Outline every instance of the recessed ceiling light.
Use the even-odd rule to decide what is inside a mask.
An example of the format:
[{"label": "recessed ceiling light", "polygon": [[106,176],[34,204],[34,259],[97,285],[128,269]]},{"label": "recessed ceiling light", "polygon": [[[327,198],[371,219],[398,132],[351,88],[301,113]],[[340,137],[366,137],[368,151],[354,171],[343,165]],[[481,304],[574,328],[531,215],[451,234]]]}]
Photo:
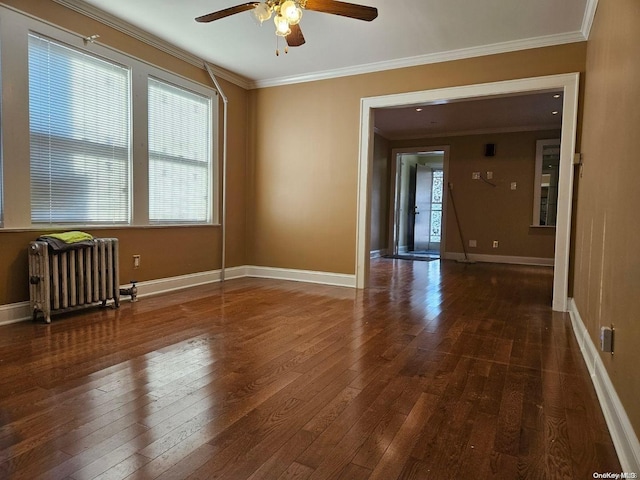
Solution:
[{"label": "recessed ceiling light", "polygon": [[561,95],[560,94],[556,94],[552,97],[555,98],[560,98]]},{"label": "recessed ceiling light", "polygon": [[553,111],[552,113],[553,115],[557,115],[560,113],[557,111]]},{"label": "recessed ceiling light", "polygon": [[423,111],[423,108],[416,108],[416,110],[415,108],[416,112],[419,112]]}]

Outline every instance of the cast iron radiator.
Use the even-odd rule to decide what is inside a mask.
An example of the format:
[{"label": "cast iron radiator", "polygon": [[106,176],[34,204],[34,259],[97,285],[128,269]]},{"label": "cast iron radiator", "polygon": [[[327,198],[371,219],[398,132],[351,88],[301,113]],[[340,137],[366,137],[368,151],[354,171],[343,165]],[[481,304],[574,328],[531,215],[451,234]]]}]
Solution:
[{"label": "cast iron radiator", "polygon": [[51,314],[60,311],[68,310],[83,306],[90,306],[100,302],[105,306],[108,300],[113,300],[114,306],[119,308],[119,285],[118,238],[95,238],[91,246],[59,252],[53,252],[45,241],[30,241],[29,252],[29,268],[30,302],[34,321],[37,317],[38,312],[42,312],[47,323],[51,322]]}]

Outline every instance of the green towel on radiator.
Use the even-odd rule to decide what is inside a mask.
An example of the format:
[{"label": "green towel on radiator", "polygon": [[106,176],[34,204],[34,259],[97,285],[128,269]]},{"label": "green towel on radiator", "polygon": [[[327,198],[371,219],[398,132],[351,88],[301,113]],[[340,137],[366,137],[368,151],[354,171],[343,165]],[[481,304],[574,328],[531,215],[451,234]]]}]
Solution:
[{"label": "green towel on radiator", "polygon": [[77,231],[67,231],[69,232],[56,233],[48,234],[43,236],[54,238],[70,244],[89,240],[93,240],[93,236],[85,232]]},{"label": "green towel on radiator", "polygon": [[70,232],[54,233],[40,236],[37,240],[46,242],[48,245],[51,251],[59,252],[93,246],[94,245],[93,236],[87,233],[78,231],[68,231]]}]

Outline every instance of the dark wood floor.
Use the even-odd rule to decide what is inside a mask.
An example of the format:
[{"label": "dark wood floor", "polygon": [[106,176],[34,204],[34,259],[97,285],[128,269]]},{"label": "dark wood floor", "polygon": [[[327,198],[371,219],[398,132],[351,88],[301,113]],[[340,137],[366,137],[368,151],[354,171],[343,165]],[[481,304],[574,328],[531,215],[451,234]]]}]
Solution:
[{"label": "dark wood floor", "polygon": [[52,325],[23,323],[0,327],[0,478],[19,479],[330,479],[516,479],[589,479],[594,472],[620,472],[620,466],[567,316],[550,312],[552,272],[549,268],[380,259],[372,263],[373,286],[363,293],[344,288],[259,279],[242,279],[123,304],[119,310],[105,309],[54,317]]}]

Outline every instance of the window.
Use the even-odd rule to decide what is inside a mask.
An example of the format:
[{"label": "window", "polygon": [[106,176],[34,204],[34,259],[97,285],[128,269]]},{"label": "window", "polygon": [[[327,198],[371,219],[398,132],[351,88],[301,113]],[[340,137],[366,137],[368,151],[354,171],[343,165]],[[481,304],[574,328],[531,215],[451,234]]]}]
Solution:
[{"label": "window", "polygon": [[217,148],[219,100],[215,88],[138,59],[100,42],[89,42],[79,34],[63,30],[0,5],[1,81],[3,85],[2,112],[4,121],[0,127],[0,231],[28,229],[79,229],[109,226],[138,228],[153,225],[211,225],[218,221]]},{"label": "window", "polygon": [[207,97],[150,77],[148,85],[149,204],[149,222],[154,223],[202,223],[211,221],[212,149],[211,145],[212,117],[211,99]]},{"label": "window", "polygon": [[38,224],[70,223],[77,224],[121,224],[130,222],[131,147],[130,142],[130,73],[127,67],[79,51],[31,33],[29,39],[29,108],[31,175],[31,222]]},{"label": "window", "polygon": [[440,243],[442,234],[443,193],[443,184],[444,174],[443,170],[433,170],[431,190],[431,208],[430,231],[430,237],[429,241],[433,243]]},{"label": "window", "polygon": [[536,156],[534,186],[533,219],[532,226],[555,226],[557,219],[558,189],[559,181],[560,153],[560,139],[549,139],[536,141]]}]

